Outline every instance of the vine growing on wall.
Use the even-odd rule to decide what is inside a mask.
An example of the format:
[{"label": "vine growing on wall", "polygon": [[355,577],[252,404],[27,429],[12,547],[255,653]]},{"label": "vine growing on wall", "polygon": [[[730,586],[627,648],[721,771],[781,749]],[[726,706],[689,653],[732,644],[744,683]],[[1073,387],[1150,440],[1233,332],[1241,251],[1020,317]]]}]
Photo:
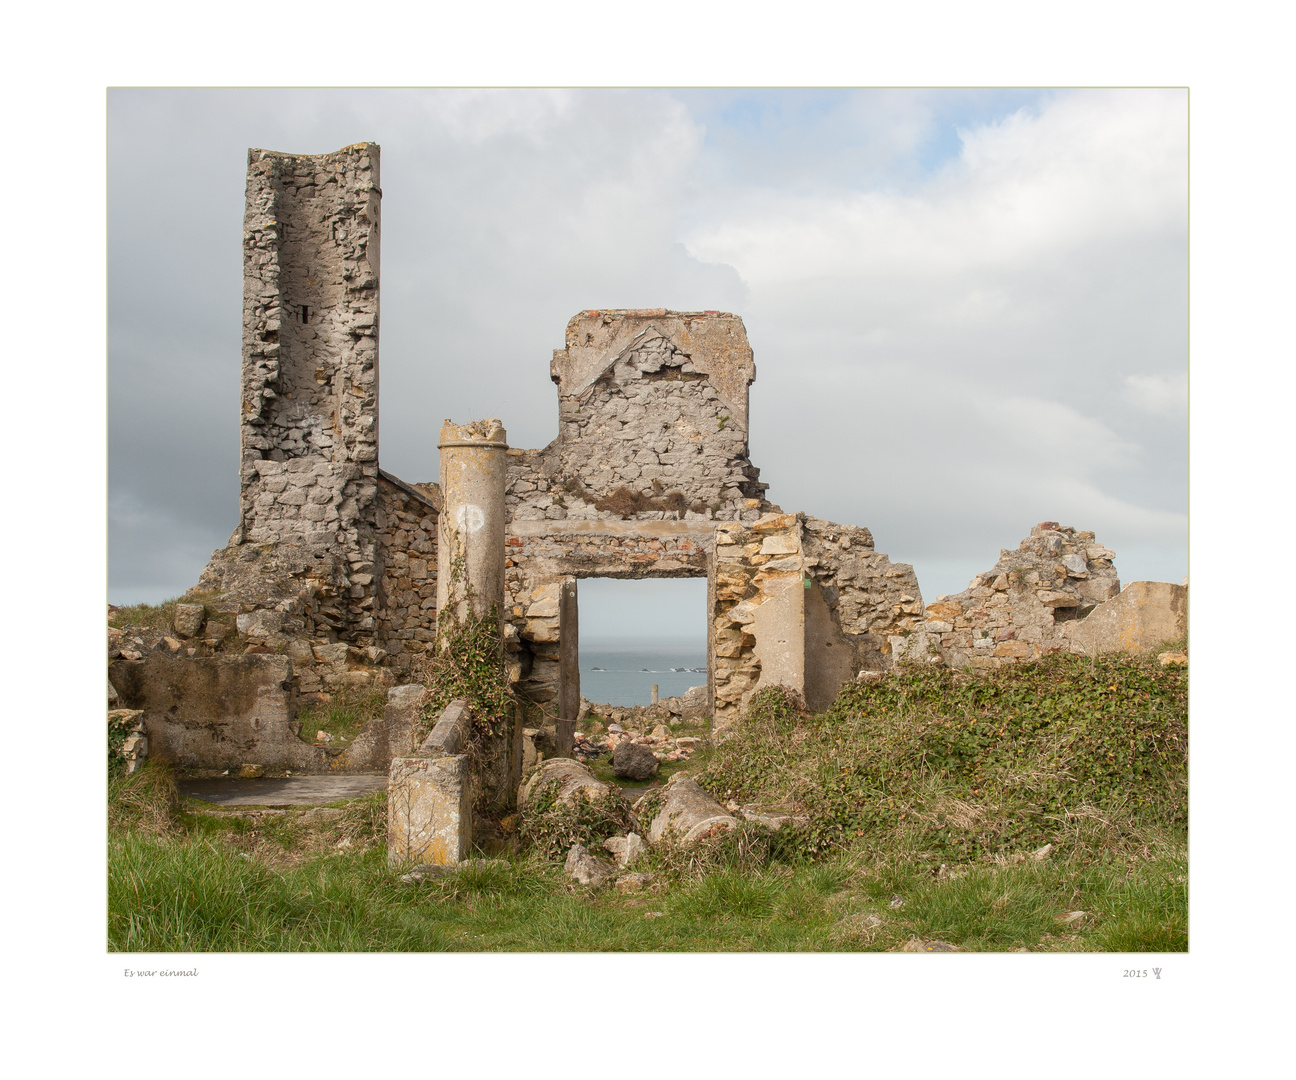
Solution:
[{"label": "vine growing on wall", "polygon": [[[473,587],[466,583],[466,613],[461,620],[450,602],[438,613],[436,635],[432,648],[424,655],[418,676],[429,692],[420,729],[420,740],[430,730],[446,706],[455,699],[465,699],[471,708],[475,737],[487,737],[505,731],[519,704],[508,679],[500,627],[500,609],[497,603],[480,615],[473,613]],[[450,577],[452,584],[465,580],[466,561],[461,550],[456,550],[451,560]]]}]

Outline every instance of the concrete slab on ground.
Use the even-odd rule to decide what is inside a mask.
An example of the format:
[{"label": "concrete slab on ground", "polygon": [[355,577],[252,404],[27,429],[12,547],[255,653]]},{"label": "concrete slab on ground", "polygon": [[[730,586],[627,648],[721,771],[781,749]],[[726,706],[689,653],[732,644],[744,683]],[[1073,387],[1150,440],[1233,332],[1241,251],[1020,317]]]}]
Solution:
[{"label": "concrete slab on ground", "polygon": [[279,778],[245,779],[231,777],[214,779],[179,779],[178,786],[180,796],[194,798],[224,806],[318,806],[340,800],[362,797],[387,787],[387,774],[327,776],[314,775]]}]

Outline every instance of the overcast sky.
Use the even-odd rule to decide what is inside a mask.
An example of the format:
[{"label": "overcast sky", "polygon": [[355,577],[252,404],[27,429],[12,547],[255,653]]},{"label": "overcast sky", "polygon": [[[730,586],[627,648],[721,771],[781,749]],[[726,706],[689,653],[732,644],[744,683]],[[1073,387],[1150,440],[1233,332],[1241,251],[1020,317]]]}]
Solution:
[{"label": "overcast sky", "polygon": [[[1092,531],[1116,552],[1121,580],[1180,580],[1187,572],[1187,92],[1171,91],[110,91],[108,95],[109,417],[109,600],[153,602],[186,590],[237,524],[242,207],[247,148],[321,154],[364,139],[382,144],[381,466],[408,481],[435,480],[440,420],[502,417],[512,446],[542,447],[556,435],[556,393],[547,372],[569,317],[585,307],[725,309],[743,316],[758,366],[751,392],[751,456],[781,507],[872,529],[878,550],[915,566],[925,599],[960,590],[1045,518]],[[581,628],[594,634],[607,613],[588,589]]]}]

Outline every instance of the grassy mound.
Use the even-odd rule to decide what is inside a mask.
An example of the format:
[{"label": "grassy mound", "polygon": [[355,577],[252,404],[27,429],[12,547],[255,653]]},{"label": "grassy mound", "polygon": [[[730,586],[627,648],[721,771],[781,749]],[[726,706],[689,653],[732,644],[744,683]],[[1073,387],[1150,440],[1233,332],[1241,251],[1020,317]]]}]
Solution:
[{"label": "grassy mound", "polygon": [[781,801],[809,812],[807,847],[812,852],[923,853],[949,862],[1026,852],[1051,843],[1058,850],[1140,849],[1162,835],[1187,829],[1187,674],[1183,668],[1161,668],[1153,658],[1111,656],[1095,660],[1060,655],[980,676],[930,669],[903,670],[876,684],[849,683],[828,712],[811,716],[778,689],[759,693],[736,735],[719,747],[698,781],[720,800]]}]

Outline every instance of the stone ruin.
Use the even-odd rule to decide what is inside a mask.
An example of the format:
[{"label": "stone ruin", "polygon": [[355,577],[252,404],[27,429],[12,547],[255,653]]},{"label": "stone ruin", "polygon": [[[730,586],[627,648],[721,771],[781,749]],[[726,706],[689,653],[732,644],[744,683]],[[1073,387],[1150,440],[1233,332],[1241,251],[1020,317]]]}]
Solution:
[{"label": "stone ruin", "polygon": [[[741,317],[720,311],[586,310],[571,318],[549,368],[558,393],[558,437],[543,449],[511,449],[498,419],[442,428],[440,482],[405,482],[379,467],[380,191],[379,146],[362,142],[325,156],[249,151],[245,219],[239,524],[203,572],[171,645],[110,639],[110,692],[143,716],[151,753],[187,767],[220,767],[249,762],[311,770],[385,768],[416,753],[418,660],[434,645],[438,610],[496,604],[513,685],[559,756],[568,753],[580,705],[578,587],[580,578],[698,577],[708,581],[706,714],[721,722],[739,716],[756,690],[777,684],[800,692],[811,708],[825,708],[846,681],[905,661],[985,669],[1062,650],[1128,648],[1183,635],[1186,588],[1170,586],[1112,614],[1122,595],[1110,552],[1090,534],[1045,521],[963,593],[925,604],[913,569],[876,551],[869,530],[787,512],[770,502],[748,451],[748,392],[757,372]],[[348,687],[390,690],[387,712],[342,753],[302,741],[295,718],[300,705]],[[505,804],[515,798],[523,751],[519,727],[502,738],[496,775]],[[450,581],[455,558],[463,560],[472,589]]]}]

